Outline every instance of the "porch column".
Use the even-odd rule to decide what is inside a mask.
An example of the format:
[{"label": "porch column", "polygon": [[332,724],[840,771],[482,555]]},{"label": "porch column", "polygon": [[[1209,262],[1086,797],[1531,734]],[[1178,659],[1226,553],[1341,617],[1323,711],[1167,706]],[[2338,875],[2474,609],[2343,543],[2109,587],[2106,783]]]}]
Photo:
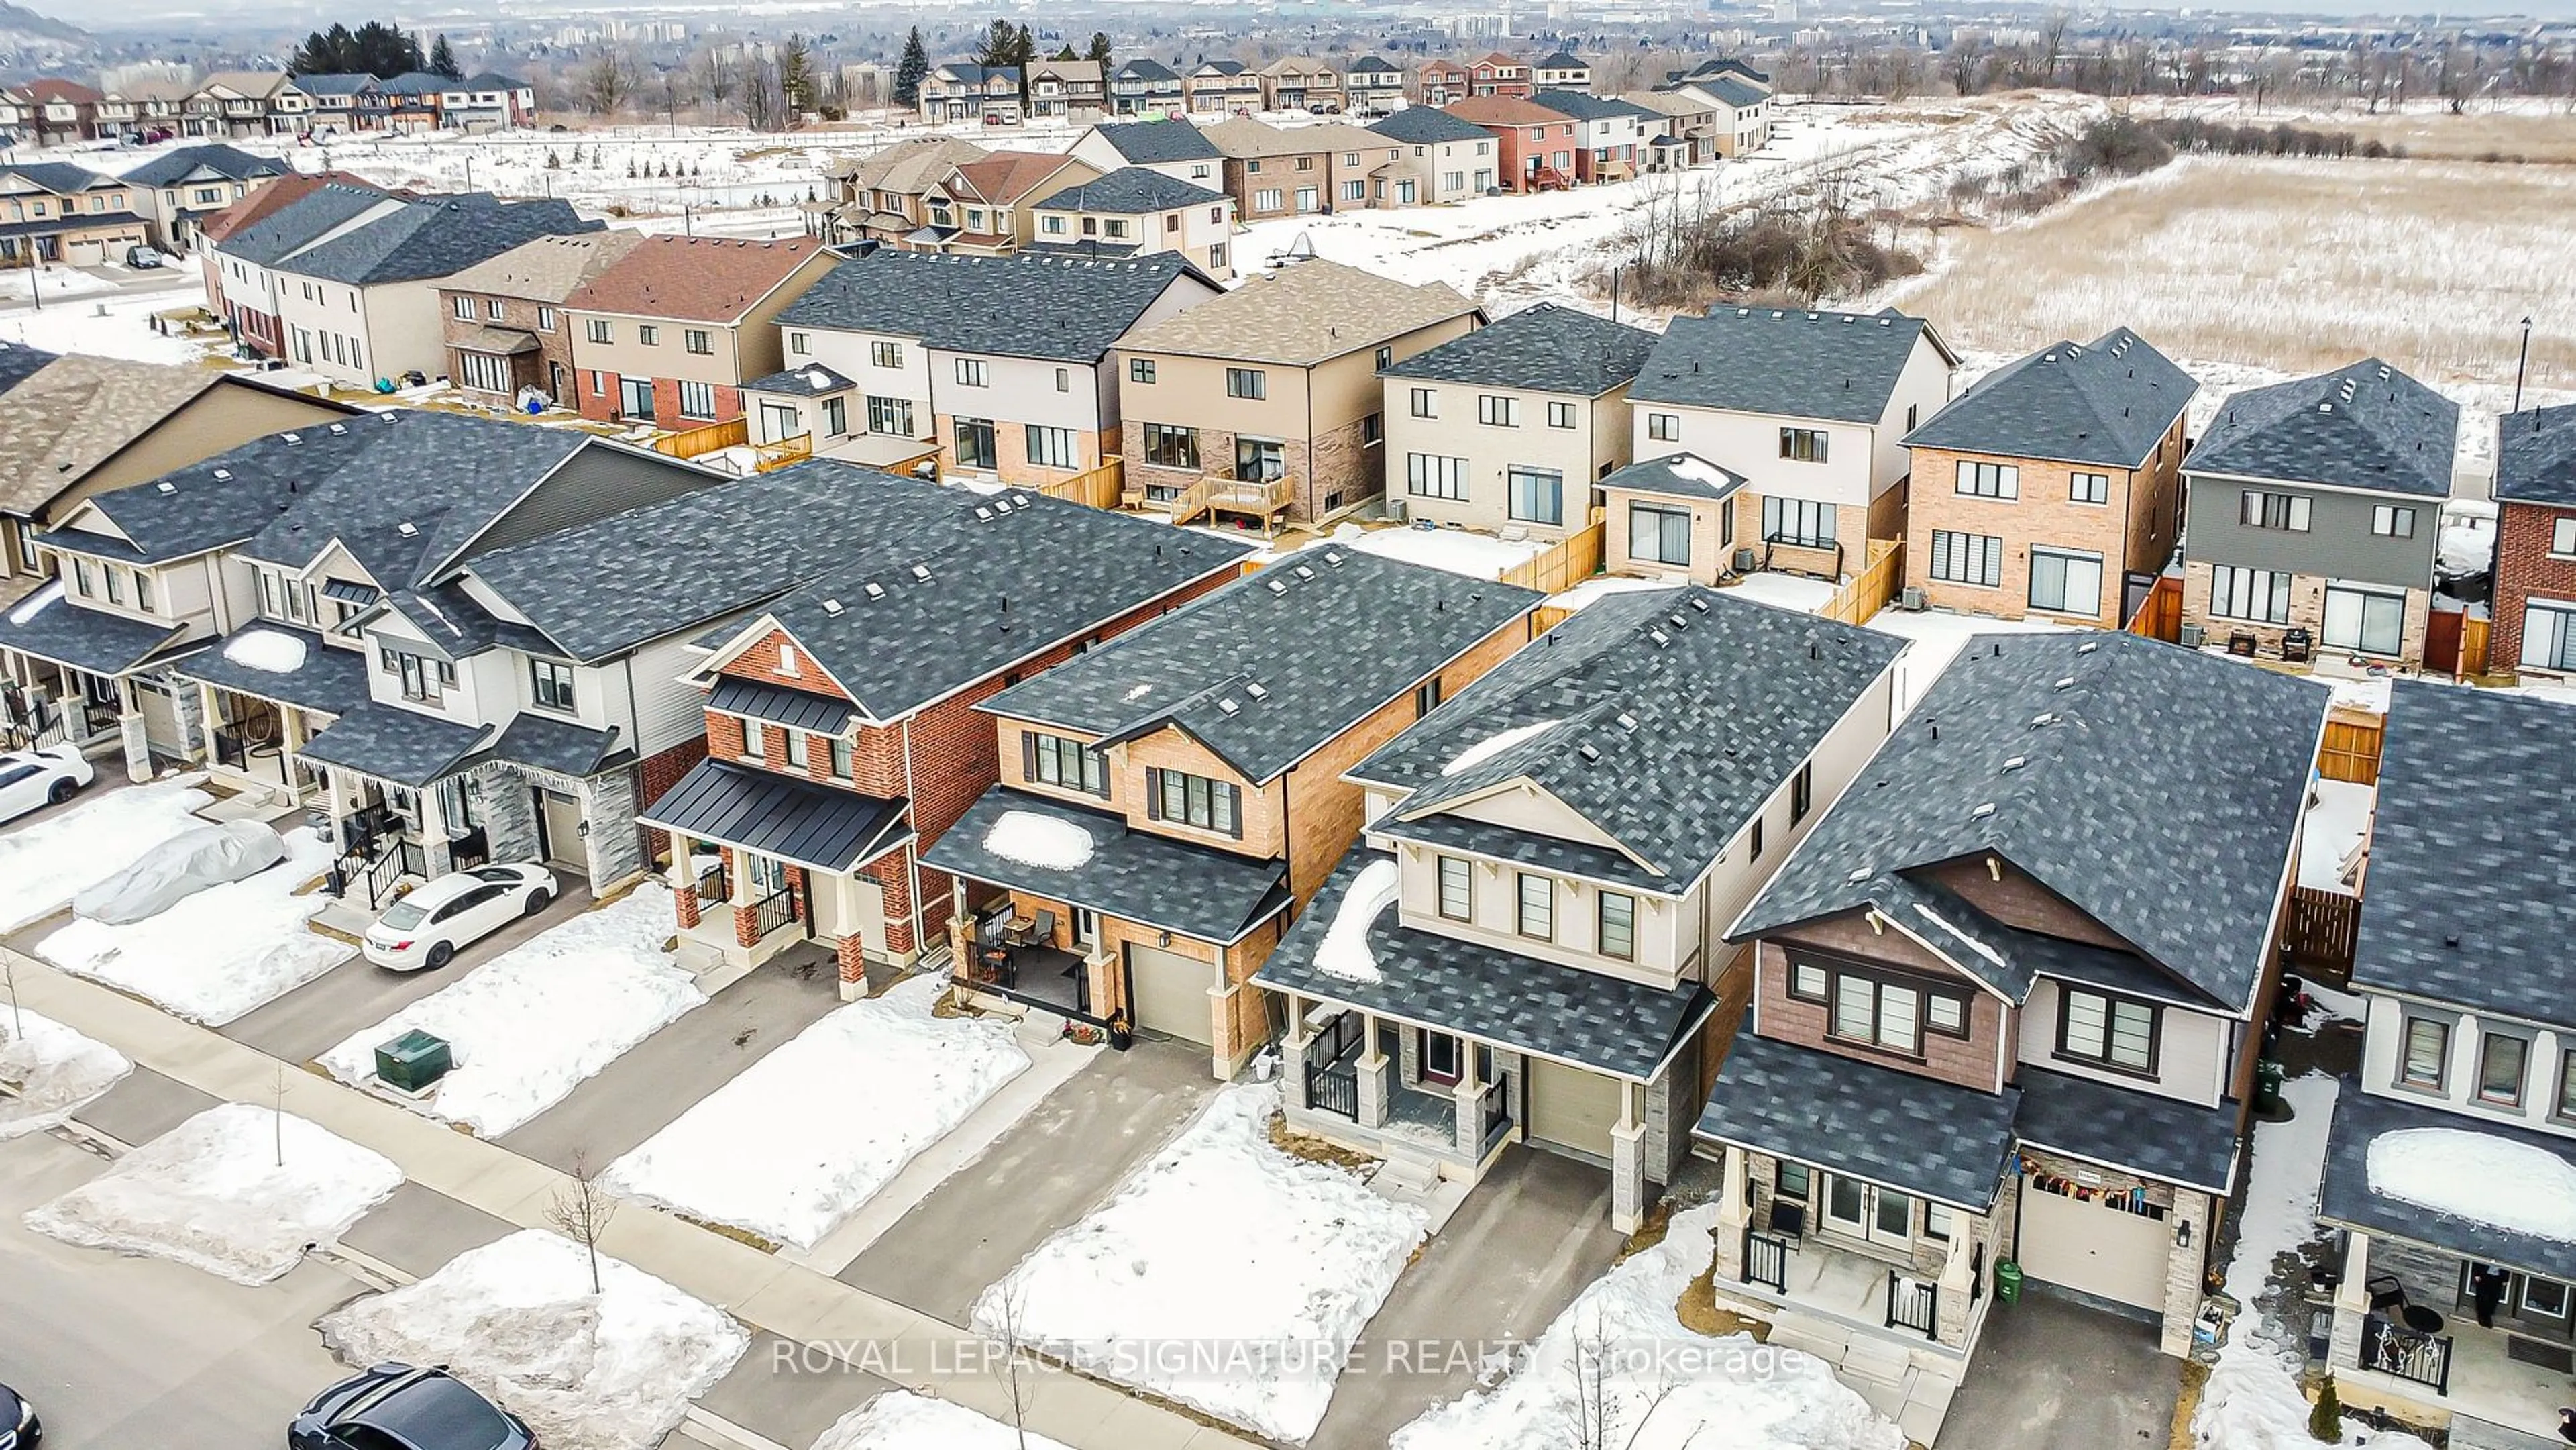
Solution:
[{"label": "porch column", "polygon": [[2174,1190],[2174,1202],[2165,1221],[2171,1235],[2159,1349],[2167,1355],[2186,1358],[2191,1350],[2196,1318],[2203,1291],[2210,1233],[2209,1196],[2178,1185]]},{"label": "porch column", "polygon": [[1391,1090],[1391,1061],[1379,1048],[1376,1017],[1363,1014],[1364,1051],[1355,1064],[1359,1127],[1380,1128],[1386,1123]]},{"label": "porch column", "polygon": [[435,782],[416,791],[420,819],[420,832],[425,876],[433,881],[453,871],[453,854],[443,796]]},{"label": "porch column", "polygon": [[[2335,1297],[2327,1365],[2337,1370],[2359,1366],[2363,1326],[2369,1310],[2369,1294],[2365,1282],[2369,1275],[2370,1237],[2362,1232],[2350,1232],[2342,1279]],[[2253,1305],[2240,1305],[2230,1336],[2241,1336],[2251,1332]]]},{"label": "porch column", "polygon": [[297,760],[303,746],[309,738],[304,709],[294,706],[281,706],[279,713],[281,722],[282,771],[286,789],[290,798],[300,803],[305,795]]},{"label": "porch column", "polygon": [[1620,1120],[1611,1131],[1612,1186],[1611,1225],[1618,1233],[1632,1233],[1641,1226],[1644,1216],[1646,1183],[1644,1142],[1646,1130],[1638,1104],[1639,1085],[1622,1080]]},{"label": "porch column", "polygon": [[673,837],[673,864],[669,874],[673,890],[675,919],[680,930],[684,933],[698,926],[701,918],[696,891],[698,873],[693,861],[692,842],[686,835],[674,832]]},{"label": "porch column", "polygon": [[738,945],[746,949],[756,947],[759,939],[755,901],[751,889],[749,866],[749,853],[727,847],[728,875],[735,939]]},{"label": "porch column", "polygon": [[1940,1343],[1954,1347],[1963,1346],[1966,1340],[1971,1308],[1971,1243],[1978,1228],[1976,1221],[1954,1214],[1954,1229],[1963,1235],[1950,1245],[1936,1281],[1935,1333]]},{"label": "porch column", "polygon": [[138,783],[149,781],[153,773],[144,718],[137,702],[138,693],[130,680],[121,678],[116,681],[120,711],[118,727],[130,781]]},{"label": "porch column", "polygon": [[215,760],[215,737],[222,719],[214,687],[199,682],[194,688],[199,702],[199,718],[204,760],[210,764]]},{"label": "porch column", "polygon": [[1293,994],[1286,994],[1288,1022],[1280,1043],[1283,1100],[1292,1107],[1301,1109],[1312,1107],[1305,1099],[1305,1060],[1312,1039],[1305,1022],[1306,999]]},{"label": "porch column", "polygon": [[1718,1196],[1719,1216],[1711,1231],[1713,1245],[1712,1276],[1719,1283],[1742,1281],[1744,1237],[1749,1221],[1749,1159],[1745,1149],[1729,1144],[1723,1148],[1722,1185]]},{"label": "porch column", "polygon": [[1481,1103],[1485,1085],[1477,1075],[1477,1054],[1473,1044],[1461,1039],[1461,1070],[1459,1079],[1453,1088],[1455,1107],[1455,1141],[1460,1152],[1473,1161],[1480,1157],[1482,1142]]}]

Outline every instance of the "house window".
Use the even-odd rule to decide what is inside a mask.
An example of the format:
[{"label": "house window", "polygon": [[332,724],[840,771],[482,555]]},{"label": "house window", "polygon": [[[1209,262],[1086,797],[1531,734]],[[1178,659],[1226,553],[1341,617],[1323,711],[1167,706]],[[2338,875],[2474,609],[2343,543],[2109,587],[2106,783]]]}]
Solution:
[{"label": "house window", "polygon": [[1104,759],[1100,752],[1082,742],[1066,737],[1032,732],[1024,735],[1024,778],[1031,781],[1084,792],[1105,799],[1110,795]]},{"label": "house window", "polygon": [[1540,940],[1552,940],[1555,893],[1555,880],[1541,873],[1519,872],[1518,877],[1518,930],[1521,935]]},{"label": "house window", "polygon": [[1934,580],[1991,588],[2000,586],[2002,538],[1943,530],[1933,530],[1929,573]]},{"label": "house window", "polygon": [[2248,489],[2240,493],[2240,524],[2246,527],[2304,532],[2310,528],[2311,500],[2303,495]]},{"label": "house window", "polygon": [[2522,665],[2551,670],[2576,670],[2576,606],[2533,599],[2526,602],[2523,645],[2521,661]]},{"label": "house window", "polygon": [[1266,399],[1266,373],[1261,370],[1229,367],[1226,371],[1226,392],[1228,397],[1243,399]]},{"label": "house window", "polygon": [[2412,507],[2384,505],[2374,506],[2371,530],[2374,536],[2403,539],[2412,538],[2415,532],[2417,510]]},{"label": "house window", "polygon": [[1551,401],[1548,405],[1548,427],[1570,430],[1577,426],[1577,405],[1571,402]]},{"label": "house window", "polygon": [[1468,460],[1464,458],[1412,453],[1407,455],[1407,492],[1414,496],[1463,501],[1467,497],[1466,474]]},{"label": "house window", "polygon": [[453,317],[458,320],[473,320],[475,315],[473,301],[470,297],[459,295],[452,298],[451,307]]},{"label": "house window", "polygon": [[1601,955],[1621,960],[1635,960],[1635,897],[1622,893],[1602,890],[1597,893],[1597,949]]},{"label": "house window", "polygon": [[1437,910],[1442,917],[1462,921],[1472,920],[1473,910],[1472,863],[1465,859],[1444,855],[1437,858]]},{"label": "house window", "polygon": [[979,358],[957,358],[954,365],[954,380],[961,386],[982,388],[989,385],[989,371],[987,362]]},{"label": "house window", "polygon": [[2070,473],[2070,500],[2077,503],[2090,504],[2108,504],[2110,481],[2108,473],[2078,471]]},{"label": "house window", "polygon": [[104,570],[105,595],[110,603],[124,605],[126,571],[119,567],[111,565]]},{"label": "house window", "polygon": [[1420,1033],[1418,1062],[1421,1078],[1426,1082],[1447,1085],[1455,1085],[1462,1078],[1462,1055],[1460,1039],[1450,1034],[1425,1030]]},{"label": "house window", "polygon": [[790,729],[782,729],[784,757],[786,764],[801,774],[810,772],[809,738],[806,732]]},{"label": "house window", "polygon": [[1828,460],[1828,438],[1825,430],[1784,427],[1779,430],[1779,457],[1787,460],[1822,463]]},{"label": "house window", "polygon": [[847,738],[833,737],[827,741],[828,768],[831,778],[848,782],[854,778],[853,745]]},{"label": "house window", "polygon": [[147,613],[154,610],[154,600],[152,584],[152,574],[138,568],[133,575],[136,608]]},{"label": "house window", "polygon": [[1947,1242],[1952,1239],[1955,1233],[1954,1211],[1947,1206],[1926,1201],[1925,1209],[1924,1232],[1926,1237]]},{"label": "house window", "polygon": [[1382,414],[1372,413],[1360,419],[1360,440],[1364,446],[1375,446],[1383,442],[1383,427]]},{"label": "house window", "polygon": [[1153,819],[1177,823],[1241,839],[1242,831],[1239,789],[1232,784],[1174,770],[1152,769],[1148,771],[1150,814]]},{"label": "house window", "polygon": [[805,356],[810,354],[810,334],[802,331],[791,331],[786,334],[787,349],[790,354],[798,356]]},{"label": "house window", "polygon": [[551,334],[556,330],[556,309],[548,305],[540,305],[537,310],[536,323],[537,330]]},{"label": "house window", "polygon": [[912,404],[909,399],[870,395],[867,399],[869,431],[873,434],[907,437],[913,436]]},{"label": "house window", "polygon": [[2236,566],[2221,565],[2213,567],[2210,611],[2215,617],[2279,624],[2288,620],[2291,576],[2287,571],[2258,570]]},{"label": "house window", "polygon": [[1507,472],[1507,514],[1510,519],[1550,525],[1562,524],[1563,515],[1563,477],[1559,471],[1537,469],[1514,465]]},{"label": "house window", "polygon": [[586,323],[586,336],[588,341],[595,344],[605,344],[613,341],[613,328],[611,323],[604,319],[589,319]]},{"label": "house window", "polygon": [[1054,370],[1054,378],[1055,390],[1061,393],[1070,391],[1070,380],[1069,369],[1059,367]]},{"label": "house window", "polygon": [[1920,1055],[1923,992],[1916,987],[1850,971],[1837,971],[1832,974],[1832,993],[1828,1016],[1828,1035],[1834,1039],[1910,1055]]},{"label": "house window", "polygon": [[2404,593],[2331,583],[2327,588],[2320,637],[2325,647],[2393,657],[2401,652],[2406,602]]},{"label": "house window", "polygon": [[[1285,477],[1284,445],[1278,440],[1238,435],[1235,448],[1234,477],[1247,481],[1270,481]],[[1326,508],[1338,507],[1337,495],[1327,494]]]},{"label": "house window", "polygon": [[1344,202],[1360,202],[1365,200],[1367,184],[1364,180],[1345,180],[1340,183],[1340,199]]},{"label": "house window", "polygon": [[497,393],[510,391],[512,383],[508,364],[503,358],[485,353],[459,350],[458,357],[461,364],[458,382],[468,389]]},{"label": "house window", "polygon": [[1437,392],[1431,388],[1416,387],[1410,389],[1410,416],[1417,418],[1437,418]]},{"label": "house window", "polygon": [[1632,560],[1681,567],[1690,564],[1690,541],[1692,514],[1687,508],[1632,502],[1629,507],[1629,530],[1628,551]]},{"label": "house window", "polygon": [[[1262,188],[1255,191],[1254,207],[1256,211],[1276,211],[1282,208],[1282,190],[1278,188]],[[1259,167],[1256,161],[1253,168]]]},{"label": "house window", "polygon": [[1143,427],[1145,446],[1145,461],[1151,466],[1180,470],[1195,471],[1201,467],[1197,429],[1147,422]]},{"label": "house window", "polygon": [[1080,467],[1075,429],[1043,426],[1033,424],[1026,427],[1028,461],[1035,466],[1072,470]]},{"label": "house window", "polygon": [[2491,1032],[2481,1034],[2480,1067],[2477,1096],[2481,1102],[2505,1106],[2519,1106],[2522,1100],[2530,1045],[2523,1038]]},{"label": "house window", "polygon": [[639,324],[637,329],[638,343],[647,346],[658,346],[659,326],[651,324]]},{"label": "house window", "polygon": [[877,368],[896,369],[902,367],[902,349],[900,343],[880,340],[871,342],[871,364]]},{"label": "house window", "polygon": [[1767,495],[1762,501],[1762,528],[1764,541],[1805,547],[1830,548],[1836,543],[1837,510],[1832,504]]},{"label": "house window", "polygon": [[1480,394],[1478,400],[1479,423],[1487,426],[1518,427],[1518,400],[1507,396]]},{"label": "house window", "polygon": [[954,451],[960,469],[994,470],[998,467],[994,424],[989,420],[965,418],[954,419]]},{"label": "house window", "polygon": [[1380,345],[1374,353],[1374,363],[1377,370],[1382,371],[1391,365],[1393,360],[1392,345]]},{"label": "house window", "polygon": [[824,399],[822,405],[826,437],[839,437],[847,432],[846,399],[837,396]]},{"label": "house window", "polygon": [[2094,616],[2099,614],[2103,567],[2100,555],[2034,546],[2030,555],[2029,605],[2034,609]]},{"label": "house window", "polygon": [[[1319,189],[1311,185],[1295,188],[1295,209],[1301,213],[1311,213],[1319,210]],[[1307,169],[1304,165],[1309,159],[1301,157],[1301,169]]]},{"label": "house window", "polygon": [[1791,818],[1793,826],[1804,818],[1813,807],[1813,763],[1809,762],[1801,765],[1791,784]]},{"label": "house window", "polygon": [[1134,383],[1150,385],[1156,383],[1156,360],[1147,358],[1130,358],[1129,363],[1129,380]]},{"label": "house window", "polygon": [[710,383],[686,380],[680,380],[677,385],[680,413],[685,417],[705,419],[713,419],[716,412],[716,395],[714,386]]},{"label": "house window", "polygon": [[577,713],[574,670],[570,664],[542,658],[530,658],[532,699],[539,707],[569,713]]},{"label": "house window", "polygon": [[2560,1063],[2554,1112],[2560,1119],[2576,1119],[2576,1047],[2562,1051]]},{"label": "house window", "polygon": [[2553,556],[2564,557],[2576,556],[2576,514],[2559,515],[2553,520],[2550,552]]},{"label": "house window", "polygon": [[1774,1197],[1804,1203],[1811,1195],[1811,1170],[1805,1165],[1782,1161],[1778,1163],[1774,1193]]},{"label": "house window", "polygon": [[485,315],[487,320],[497,322],[505,320],[504,302],[497,298],[490,298],[485,301]]},{"label": "house window", "polygon": [[1435,675],[1425,680],[1415,688],[1414,697],[1417,719],[1425,717],[1438,707],[1442,700],[1443,690],[1440,678]]},{"label": "house window", "polygon": [[2152,1073],[2156,1068],[2158,1008],[2151,1004],[2068,987],[2060,992],[2058,1056],[2138,1073]]},{"label": "house window", "polygon": [[2406,1022],[2398,1074],[2399,1084],[2438,1092],[2444,1088],[2450,1039],[2450,1024],[2441,1020],[2423,1017],[2409,1017]]},{"label": "house window", "polygon": [[742,753],[745,760],[760,761],[765,758],[765,727],[761,721],[745,719],[743,723],[744,742]]},{"label": "house window", "polygon": [[432,660],[420,654],[395,649],[388,645],[380,647],[380,659],[385,668],[399,678],[401,697],[407,700],[436,704],[441,702],[444,691],[456,685],[456,672],[452,662]]},{"label": "house window", "polygon": [[1958,495],[2001,499],[2018,499],[2018,468],[2014,465],[1962,460],[1957,463],[1955,490]]}]

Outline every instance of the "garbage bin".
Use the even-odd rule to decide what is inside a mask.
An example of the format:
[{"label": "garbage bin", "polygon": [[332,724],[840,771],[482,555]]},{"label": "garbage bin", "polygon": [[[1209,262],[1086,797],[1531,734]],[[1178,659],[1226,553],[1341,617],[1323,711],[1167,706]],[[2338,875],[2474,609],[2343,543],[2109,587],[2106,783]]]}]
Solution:
[{"label": "garbage bin", "polygon": [[1997,1299],[2001,1304],[2017,1304],[2023,1281],[2022,1271],[2016,1261],[2005,1259],[1998,1262],[1995,1269],[1995,1290]]},{"label": "garbage bin", "polygon": [[2257,1111],[2266,1112],[2277,1111],[2281,1105],[2281,1092],[2284,1076],[2284,1067],[2279,1061],[2271,1059],[2258,1059],[2255,1082]]},{"label": "garbage bin", "polygon": [[404,1092],[418,1094],[436,1084],[453,1066],[450,1045],[440,1038],[414,1028],[379,1046],[375,1052],[376,1074],[382,1081]]}]

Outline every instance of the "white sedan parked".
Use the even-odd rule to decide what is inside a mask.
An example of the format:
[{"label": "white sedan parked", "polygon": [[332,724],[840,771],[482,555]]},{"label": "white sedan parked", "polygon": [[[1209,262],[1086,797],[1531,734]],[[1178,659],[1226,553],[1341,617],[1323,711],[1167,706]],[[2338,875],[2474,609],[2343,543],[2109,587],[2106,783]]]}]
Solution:
[{"label": "white sedan parked", "polygon": [[0,753],[0,821],[11,820],[41,807],[66,801],[94,780],[94,770],[75,744],[64,743],[37,750]]},{"label": "white sedan parked", "polygon": [[501,864],[466,869],[429,882],[386,909],[363,936],[363,953],[369,961],[395,971],[444,968],[457,951],[512,921],[539,912],[558,895],[558,881],[548,869],[536,864]]}]

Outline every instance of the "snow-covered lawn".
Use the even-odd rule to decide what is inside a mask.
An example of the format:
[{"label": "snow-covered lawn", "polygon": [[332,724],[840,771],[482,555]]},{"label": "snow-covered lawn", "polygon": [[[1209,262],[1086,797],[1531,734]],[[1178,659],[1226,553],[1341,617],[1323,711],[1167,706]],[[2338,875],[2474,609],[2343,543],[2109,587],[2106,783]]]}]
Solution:
[{"label": "snow-covered lawn", "polygon": [[926,975],[900,984],[881,997],[841,1007],[752,1065],[608,1168],[603,1181],[619,1193],[808,1251],[856,1212],[915,1156],[952,1130],[1031,1061],[1001,1020],[934,1017],[931,1008],[945,990],[946,978]]},{"label": "snow-covered lawn", "polygon": [[1542,552],[1548,546],[1533,540],[1510,542],[1488,535],[1455,528],[1400,527],[1369,530],[1346,524],[1335,529],[1332,542],[1378,555],[1487,580],[1494,580]]},{"label": "snow-covered lawn", "polygon": [[[1279,1097],[1273,1085],[1240,1085],[1220,1093],[1178,1139],[1132,1175],[1108,1203],[1047,1241],[978,1300],[972,1322],[990,1338],[1029,1345],[1107,1379],[1140,1387],[1278,1440],[1301,1443],[1314,1432],[1330,1401],[1342,1357],[1389,1293],[1428,1228],[1424,1210],[1377,1195],[1347,1171],[1289,1156],[1270,1143],[1267,1130]],[[1212,1362],[1193,1362],[1192,1350],[1221,1354]]]},{"label": "snow-covered lawn", "polygon": [[[1907,1438],[1816,1358],[1758,1344],[1749,1336],[1702,1337],[1681,1324],[1674,1307],[1687,1285],[1708,1266],[1715,1207],[1703,1206],[1675,1215],[1664,1241],[1623,1261],[1583,1291],[1535,1342],[1506,1380],[1433,1410],[1395,1432],[1390,1450],[1552,1450],[1581,1443],[1664,1450],[1903,1450]],[[1583,1438],[1588,1402],[1596,1438]]]},{"label": "snow-covered lawn", "polygon": [[375,1047],[416,1027],[450,1042],[456,1064],[419,1110],[495,1138],[530,1120],[655,1031],[707,1001],[691,974],[661,947],[674,931],[670,890],[650,880],[609,906],[580,914],[509,950],[456,982],[348,1038],[321,1058],[321,1066],[343,1081],[363,1085],[373,1076]]},{"label": "snow-covered lawn", "polygon": [[901,1389],[885,1391],[831,1425],[816,1440],[810,1450],[1068,1450],[1060,1442],[1032,1433],[1023,1437],[1014,1427],[952,1403]]},{"label": "snow-covered lawn", "polygon": [[2355,894],[2352,884],[2344,879],[2345,865],[2362,843],[2370,824],[2375,802],[2375,788],[2357,783],[2321,779],[2314,784],[2315,802],[2306,811],[2300,848],[2299,886],[2351,895]]},{"label": "snow-covered lawn", "polygon": [[1782,573],[1759,572],[1742,576],[1727,587],[1741,596],[1758,602],[1807,613],[1819,611],[1838,591],[1838,586],[1831,582]]},{"label": "snow-covered lawn", "polygon": [[132,1064],[119,1052],[47,1017],[21,1009],[0,1008],[0,1140],[51,1128],[110,1089],[130,1072]]},{"label": "snow-covered lawn", "polygon": [[263,1284],[290,1271],[311,1247],[332,1245],[358,1218],[401,1186],[403,1172],[393,1161],[300,1118],[253,1104],[232,1103],[210,1108],[122,1157],[97,1178],[25,1213],[27,1227],[72,1244],[170,1259],[243,1284]]},{"label": "snow-covered lawn", "polygon": [[724,1313],[641,1270],[604,1254],[597,1261],[603,1292],[592,1293],[589,1255],[571,1239],[530,1228],[458,1255],[435,1273],[409,1286],[354,1301],[318,1321],[325,1343],[347,1363],[439,1364],[526,1421],[550,1450],[649,1450],[684,1416],[689,1401],[713,1388],[748,1348],[749,1334]]},{"label": "snow-covered lawn", "polygon": [[75,895],[124,869],[144,853],[181,832],[206,823],[192,813],[213,799],[196,787],[205,777],[193,775],[102,793],[44,821],[0,832],[0,931],[12,931],[65,907]]},{"label": "snow-covered lawn", "polygon": [[2071,627],[2040,619],[2009,620],[1934,611],[1912,612],[1890,605],[1869,620],[1867,628],[1913,640],[1913,645],[1898,662],[1896,708],[1908,710],[1927,692],[1943,670],[1971,641],[1985,636],[2055,632]]},{"label": "snow-covered lawn", "polygon": [[116,283],[73,268],[48,265],[34,272],[14,267],[0,272],[0,298],[23,301],[29,298],[32,283],[35,295],[48,306],[58,298],[66,303],[78,296],[116,290]]},{"label": "snow-covered lawn", "polygon": [[0,339],[60,353],[82,353],[158,363],[195,364],[219,350],[215,344],[181,335],[165,335],[152,329],[150,319],[156,313],[206,306],[207,297],[202,284],[176,288],[71,299],[58,306],[50,302],[42,308],[12,311],[0,324]]},{"label": "snow-covered lawn", "polygon": [[67,971],[136,994],[192,1021],[221,1026],[330,970],[352,954],[346,943],[311,932],[306,924],[329,900],[320,890],[296,894],[330,867],[330,847],[301,829],[286,836],[287,859],[245,879],[204,888],[154,916],[121,926],[77,917],[41,942],[38,954]]},{"label": "snow-covered lawn", "polygon": [[1550,598],[1547,602],[1548,606],[1570,612],[1579,612],[1592,603],[1615,594],[1673,588],[1678,586],[1661,581],[1620,576],[1600,575],[1586,580]]}]

